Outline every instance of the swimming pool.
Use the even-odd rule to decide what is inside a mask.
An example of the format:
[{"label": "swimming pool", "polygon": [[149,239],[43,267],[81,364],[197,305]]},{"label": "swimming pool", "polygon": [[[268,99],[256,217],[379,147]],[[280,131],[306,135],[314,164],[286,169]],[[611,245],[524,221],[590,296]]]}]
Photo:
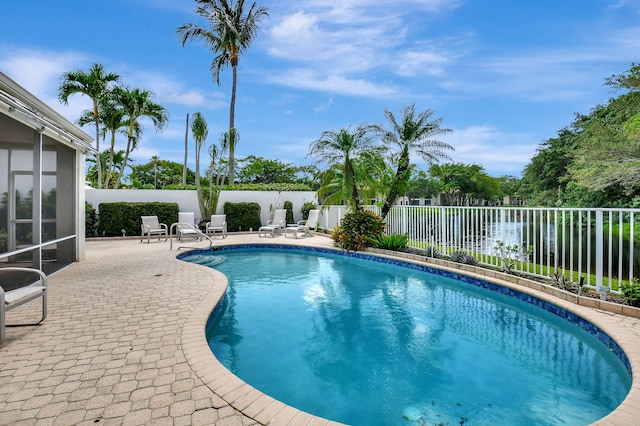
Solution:
[{"label": "swimming pool", "polygon": [[[351,424],[463,423],[474,424],[586,424],[604,416],[620,403],[630,387],[628,367],[615,344],[596,332],[614,351],[582,328],[593,330],[591,325],[538,300],[544,309],[530,305],[530,297],[500,288],[509,295],[496,293],[496,285],[462,277],[466,284],[440,273],[428,274],[418,266],[403,267],[322,252],[311,253],[275,247],[264,249],[233,249],[214,252],[227,260],[215,267],[230,278],[226,299],[208,326],[211,345],[218,359],[239,377],[264,392],[288,404],[320,416]],[[558,314],[581,326],[575,327]]]}]

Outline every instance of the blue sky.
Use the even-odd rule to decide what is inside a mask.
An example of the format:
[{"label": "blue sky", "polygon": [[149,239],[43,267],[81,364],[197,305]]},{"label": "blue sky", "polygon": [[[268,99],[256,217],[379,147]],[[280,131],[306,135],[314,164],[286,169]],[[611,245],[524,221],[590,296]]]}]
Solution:
[{"label": "blue sky", "polygon": [[[616,95],[603,84],[605,78],[628,70],[632,62],[640,62],[640,0],[482,0],[311,0],[289,1],[263,0],[257,3],[269,7],[269,18],[264,21],[253,45],[239,61],[236,124],[241,136],[235,158],[255,155],[300,165],[313,162],[306,156],[310,144],[324,132],[364,123],[384,123],[385,108],[398,115],[402,106],[415,103],[418,111],[432,109],[452,133],[439,139],[453,146],[452,161],[481,164],[490,175],[520,175],[541,142],[552,137],[573,121],[575,113],[587,113],[595,106]],[[174,30],[186,21],[206,25],[196,14],[191,0],[109,0],[46,2],[24,0],[3,2],[0,32],[0,69],[73,122],[90,104],[86,97],[73,96],[68,106],[58,104],[57,91],[63,72],[88,68],[96,62],[121,75],[125,84],[154,91],[156,100],[170,112],[170,125],[157,135],[150,122],[144,121],[145,131],[133,158],[137,164],[146,163],[152,155],[182,163],[186,114],[201,111],[209,123],[207,144],[216,143],[228,125],[231,70],[222,71],[220,88],[213,82],[209,68],[213,55],[197,41],[181,46]],[[190,165],[194,164],[193,143],[190,139]]]}]

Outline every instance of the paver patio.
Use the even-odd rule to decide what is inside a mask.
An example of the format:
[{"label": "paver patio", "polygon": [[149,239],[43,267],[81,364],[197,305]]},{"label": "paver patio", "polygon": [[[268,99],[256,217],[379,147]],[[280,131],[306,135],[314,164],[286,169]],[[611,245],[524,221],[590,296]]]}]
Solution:
[{"label": "paver patio", "polygon": [[[226,281],[220,273],[208,268],[175,260],[177,250],[169,251],[169,243],[153,240],[149,245],[129,238],[86,242],[86,259],[51,275],[49,281],[48,318],[39,326],[7,328],[7,339],[0,345],[0,425],[136,425],[143,424],[192,425],[313,424],[330,423],[293,409],[260,393],[230,374],[217,363],[208,349],[203,331],[203,325],[215,302],[225,289]],[[630,357],[635,372],[640,365],[640,320],[606,313],[588,308],[578,307],[581,314],[587,316],[615,338]],[[636,424],[640,416],[640,388],[635,380],[630,395],[620,408],[598,423],[604,425]],[[332,240],[321,236],[294,240],[286,238],[259,239],[256,234],[229,235],[225,241],[215,239],[215,244],[254,243],[302,244],[332,247]],[[7,319],[14,322],[36,317],[38,304],[31,303],[10,312]]]}]

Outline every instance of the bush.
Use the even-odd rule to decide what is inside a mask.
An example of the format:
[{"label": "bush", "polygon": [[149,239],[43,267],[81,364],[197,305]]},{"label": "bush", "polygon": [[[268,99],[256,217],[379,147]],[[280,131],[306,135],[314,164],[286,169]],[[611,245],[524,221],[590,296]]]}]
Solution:
[{"label": "bush", "polygon": [[385,223],[381,217],[369,211],[354,211],[346,215],[343,220],[342,225],[335,227],[332,236],[335,246],[348,250],[362,250],[371,245],[371,239],[376,238],[383,233]]},{"label": "bush", "polygon": [[122,236],[122,230],[124,229],[127,235],[140,235],[141,231],[141,216],[153,215],[157,216],[160,223],[165,223],[169,228],[172,223],[176,222],[178,217],[179,207],[177,203],[157,202],[111,202],[109,203],[99,203],[99,210],[98,234],[104,236]]},{"label": "bush", "polygon": [[286,209],[286,214],[285,218],[286,220],[286,224],[291,224],[295,223],[293,213],[293,203],[290,201],[285,201],[282,208]]},{"label": "bush", "polygon": [[462,251],[456,251],[451,254],[451,260],[455,262],[465,264],[472,265],[474,266],[478,264],[478,260],[471,255]]},{"label": "bush", "polygon": [[622,295],[628,305],[636,307],[640,307],[640,279],[635,277],[627,284],[623,284],[621,288],[622,292]]},{"label": "bush", "polygon": [[98,218],[97,213],[95,209],[91,203],[85,201],[85,237],[93,237],[97,235],[98,227]]},{"label": "bush", "polygon": [[317,205],[315,203],[311,202],[305,202],[301,208],[302,218],[303,220],[307,220],[309,215],[309,211],[313,209],[317,209]]},{"label": "bush", "polygon": [[259,204],[254,202],[244,202],[236,203],[226,202],[223,207],[224,212],[227,216],[227,228],[229,232],[242,231],[247,231],[251,229],[256,230],[261,226],[261,221],[260,216],[261,212],[261,208]]},{"label": "bush", "polygon": [[376,237],[370,238],[371,244],[378,248],[383,249],[396,251],[400,251],[407,247],[408,240],[408,234],[394,234],[389,235],[381,234]]}]

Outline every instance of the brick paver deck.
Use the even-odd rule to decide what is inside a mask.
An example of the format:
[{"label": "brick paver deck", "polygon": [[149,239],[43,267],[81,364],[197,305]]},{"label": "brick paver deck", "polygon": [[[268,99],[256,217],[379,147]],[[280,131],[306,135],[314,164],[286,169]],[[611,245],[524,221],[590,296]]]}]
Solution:
[{"label": "brick paver deck", "polygon": [[[137,239],[86,242],[86,259],[49,276],[48,317],[42,325],[31,327],[12,327],[7,329],[7,338],[0,346],[0,425],[242,425],[265,424],[284,425],[329,424],[333,423],[293,409],[259,392],[232,375],[217,362],[209,349],[202,329],[212,308],[224,291],[227,279],[215,270],[179,261],[167,242],[140,243]],[[630,357],[634,371],[640,371],[640,320],[578,306],[577,312],[595,322],[616,339]],[[604,425],[638,424],[640,417],[640,389],[636,379],[628,397],[620,408],[598,423]],[[332,248],[332,240],[319,236],[297,240],[285,238],[261,239],[254,235],[229,236],[223,243],[270,243],[319,245]],[[31,303],[9,312],[8,321],[18,321],[34,317],[38,303]]]}]

